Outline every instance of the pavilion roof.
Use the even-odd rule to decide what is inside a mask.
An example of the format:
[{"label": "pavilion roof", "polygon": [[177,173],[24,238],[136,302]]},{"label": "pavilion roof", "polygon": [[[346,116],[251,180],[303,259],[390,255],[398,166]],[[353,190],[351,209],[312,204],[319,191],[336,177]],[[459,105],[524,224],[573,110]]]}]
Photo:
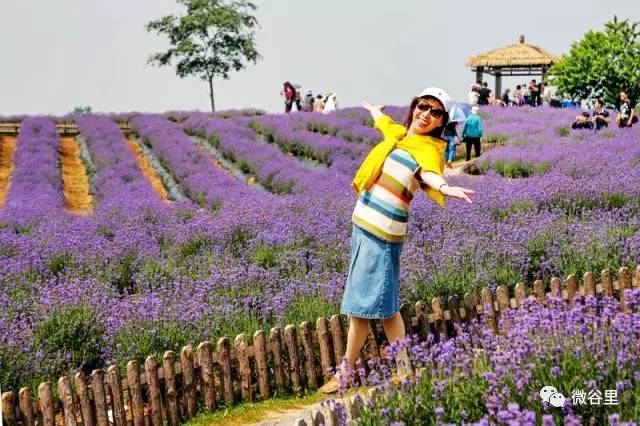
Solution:
[{"label": "pavilion roof", "polygon": [[525,43],[524,35],[520,35],[518,43],[510,45],[473,56],[466,61],[465,66],[476,67],[480,66],[487,67],[507,67],[512,66],[517,67],[550,65],[558,60],[558,57],[537,46],[532,45]]}]

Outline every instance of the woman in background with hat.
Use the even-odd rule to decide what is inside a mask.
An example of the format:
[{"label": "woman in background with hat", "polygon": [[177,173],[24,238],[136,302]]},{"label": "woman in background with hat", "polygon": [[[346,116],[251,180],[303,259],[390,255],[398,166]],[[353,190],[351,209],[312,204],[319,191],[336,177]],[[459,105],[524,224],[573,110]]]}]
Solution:
[{"label": "woman in background with hat", "polygon": [[[389,343],[403,339],[405,335],[404,325],[399,312],[399,275],[400,257],[405,237],[409,213],[409,205],[416,191],[420,188],[440,206],[444,206],[444,198],[448,196],[471,202],[468,196],[474,192],[465,188],[449,186],[443,178],[445,141],[441,139],[442,132],[447,123],[451,100],[444,90],[430,86],[412,100],[404,125],[397,124],[388,116],[382,113],[383,105],[373,106],[366,102],[361,105],[370,112],[375,122],[375,127],[382,132],[385,139],[371,150],[356,174],[351,186],[359,197],[352,216],[353,228],[351,244],[351,261],[341,307],[341,313],[349,316],[350,320],[345,357],[348,364],[353,367],[368,334],[369,319],[381,319]],[[333,393],[338,391],[341,379],[348,381],[347,372],[341,370],[319,390],[324,393]],[[405,375],[411,370],[405,349],[399,354],[398,361],[404,370],[398,372]]]}]

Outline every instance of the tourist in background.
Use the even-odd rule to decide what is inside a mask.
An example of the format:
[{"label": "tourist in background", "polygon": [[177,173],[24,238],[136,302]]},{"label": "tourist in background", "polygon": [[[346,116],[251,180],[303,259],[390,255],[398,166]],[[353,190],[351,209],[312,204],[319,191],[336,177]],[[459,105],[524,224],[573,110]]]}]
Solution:
[{"label": "tourist in background", "polygon": [[338,106],[336,98],[336,95],[333,91],[326,96],[324,103],[324,107],[322,112],[325,114],[328,114],[334,111],[338,108]]},{"label": "tourist in background", "polygon": [[514,97],[514,104],[518,106],[523,106],[525,103],[525,101],[521,87],[521,85],[517,85],[513,95]]},{"label": "tourist in background", "polygon": [[469,94],[469,98],[468,101],[471,107],[475,106],[478,104],[479,92],[479,87],[478,85],[474,83],[471,87]]},{"label": "tourist in background", "polygon": [[294,84],[295,91],[295,95],[294,102],[296,106],[298,112],[302,110],[301,101],[301,90],[300,92],[301,86],[298,84]]},{"label": "tourist in background", "polygon": [[540,89],[538,85],[537,84],[535,79],[532,79],[531,82],[528,87],[530,100],[530,105],[534,107],[538,106],[540,102]]},{"label": "tourist in background", "polygon": [[551,88],[547,83],[543,82],[541,82],[542,92],[542,101],[543,105],[549,106],[551,102]]},{"label": "tourist in background", "polygon": [[318,94],[313,104],[313,112],[320,113],[322,113],[324,109],[324,103],[323,96],[319,94]]},{"label": "tourist in background", "polygon": [[302,110],[306,112],[312,112],[313,110],[314,98],[311,90],[308,90],[304,98],[302,105]]},{"label": "tourist in background", "polygon": [[503,94],[502,97],[502,105],[507,107],[511,105],[512,103],[512,101],[510,99],[510,90],[508,87]]},{"label": "tourist in background", "polygon": [[592,119],[591,117],[592,122],[595,126],[595,131],[599,130],[603,127],[607,127],[610,122],[610,115],[608,111],[604,107],[603,103],[601,99],[596,99],[594,102],[594,110],[592,114]]},{"label": "tourist in background", "polygon": [[488,88],[488,84],[487,82],[483,82],[483,84],[479,91],[478,101],[478,105],[489,105],[489,98],[491,94],[492,91]]},{"label": "tourist in background", "polygon": [[280,94],[284,96],[285,100],[285,108],[284,113],[290,113],[296,96],[296,90],[292,84],[288,81],[283,83],[283,89]]},{"label": "tourist in background", "polygon": [[581,114],[577,116],[572,124],[572,129],[589,129],[589,130],[593,129],[594,124],[590,120],[590,113],[585,111],[581,113]]},{"label": "tourist in background", "polygon": [[466,161],[469,161],[471,157],[471,149],[473,145],[475,153],[475,158],[479,157],[481,153],[481,139],[483,135],[483,129],[482,120],[479,114],[479,108],[476,106],[471,109],[471,114],[465,122],[462,132],[462,137],[466,146]]},{"label": "tourist in background", "polygon": [[627,92],[623,90],[619,95],[620,104],[619,109],[619,113],[616,120],[620,128],[628,127],[632,127],[632,124],[637,121],[633,107],[630,99]]},{"label": "tourist in background", "polygon": [[443,133],[443,137],[447,142],[447,147],[445,153],[445,159],[446,167],[453,168],[452,163],[454,159],[456,147],[458,143],[457,126],[458,122],[449,122],[446,126]]}]

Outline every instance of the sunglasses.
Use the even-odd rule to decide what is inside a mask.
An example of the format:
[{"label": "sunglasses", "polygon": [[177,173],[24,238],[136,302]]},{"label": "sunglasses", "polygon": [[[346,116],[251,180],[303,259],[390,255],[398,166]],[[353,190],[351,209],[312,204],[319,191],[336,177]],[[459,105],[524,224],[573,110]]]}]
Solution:
[{"label": "sunglasses", "polygon": [[416,107],[419,111],[424,112],[430,111],[431,116],[436,119],[441,117],[445,114],[445,110],[433,107],[432,105],[426,102],[421,102],[416,105]]}]

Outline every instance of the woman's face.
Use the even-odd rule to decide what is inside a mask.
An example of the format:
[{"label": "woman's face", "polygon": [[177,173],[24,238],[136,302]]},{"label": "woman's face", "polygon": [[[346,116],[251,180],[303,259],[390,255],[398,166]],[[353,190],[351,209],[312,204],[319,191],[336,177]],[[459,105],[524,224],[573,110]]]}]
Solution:
[{"label": "woman's face", "polygon": [[[445,110],[441,102],[433,98],[429,98],[425,99],[419,99],[413,111],[411,127],[412,133],[422,135],[426,134],[439,127],[443,124]],[[438,118],[434,117],[435,114]]]}]

